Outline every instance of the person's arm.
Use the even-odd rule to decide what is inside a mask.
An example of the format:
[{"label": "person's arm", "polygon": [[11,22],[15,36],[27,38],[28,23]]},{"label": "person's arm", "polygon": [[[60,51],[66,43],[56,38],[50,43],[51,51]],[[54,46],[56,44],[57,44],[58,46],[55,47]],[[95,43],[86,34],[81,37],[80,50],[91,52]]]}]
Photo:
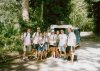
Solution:
[{"label": "person's arm", "polygon": [[34,38],[36,33],[33,33],[32,38],[33,40]]},{"label": "person's arm", "polygon": [[36,35],[36,33],[37,32],[33,33],[32,38],[32,40],[33,42]]},{"label": "person's arm", "polygon": [[45,40],[43,39],[41,47],[43,47],[44,43],[45,45]]},{"label": "person's arm", "polygon": [[25,43],[26,34],[25,32],[23,35],[23,40]]},{"label": "person's arm", "polygon": [[65,47],[67,47],[67,35],[65,35],[65,42],[66,40],[65,44],[66,42]]},{"label": "person's arm", "polygon": [[49,43],[51,43],[51,36],[49,36]]},{"label": "person's arm", "polygon": [[37,41],[39,45],[40,46],[41,46],[40,39],[38,37],[38,41]]},{"label": "person's arm", "polygon": [[74,45],[74,49],[76,46],[76,37],[74,33],[73,34]]}]

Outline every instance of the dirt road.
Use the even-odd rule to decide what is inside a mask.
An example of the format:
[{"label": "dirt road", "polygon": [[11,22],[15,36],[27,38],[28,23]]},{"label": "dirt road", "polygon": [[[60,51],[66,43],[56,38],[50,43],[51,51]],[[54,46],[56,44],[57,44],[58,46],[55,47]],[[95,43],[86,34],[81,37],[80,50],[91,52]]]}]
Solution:
[{"label": "dirt road", "polygon": [[78,56],[78,62],[74,62],[74,64],[72,64],[66,60],[56,58],[56,59],[49,57],[51,58],[48,58],[44,61],[40,62],[32,61],[24,62],[20,59],[15,59],[17,60],[12,61],[9,63],[7,63],[2,66],[1,65],[0,71],[100,71],[100,42],[84,41],[86,42],[81,42],[81,46],[80,48],[76,50],[75,54],[79,55]]}]

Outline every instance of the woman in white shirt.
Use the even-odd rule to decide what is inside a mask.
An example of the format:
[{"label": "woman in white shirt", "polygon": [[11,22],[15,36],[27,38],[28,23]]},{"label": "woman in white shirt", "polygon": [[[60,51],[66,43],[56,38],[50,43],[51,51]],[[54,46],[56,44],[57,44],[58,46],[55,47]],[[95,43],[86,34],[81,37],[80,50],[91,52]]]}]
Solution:
[{"label": "woman in white shirt", "polygon": [[76,45],[76,37],[74,33],[73,31],[72,33],[72,28],[69,27],[68,30],[68,35],[67,46],[69,47],[67,47],[69,50],[70,55],[71,59],[72,64],[73,63],[74,57],[74,52]]},{"label": "woman in white shirt", "polygon": [[55,39],[56,36],[54,32],[54,29],[51,33],[49,41],[51,50],[51,53],[52,57],[56,58],[55,57],[55,53],[56,41],[56,37]]},{"label": "woman in white shirt", "polygon": [[64,53],[64,58],[66,58],[66,51],[67,39],[67,35],[63,33],[65,32],[62,30],[61,31],[61,35],[60,33],[59,38],[60,42],[59,40],[59,46],[60,56],[60,58],[63,51]]},{"label": "woman in white shirt", "polygon": [[40,60],[38,59],[42,60],[43,56],[44,44],[44,38],[42,33],[40,31],[38,41],[39,45],[38,50],[38,55],[37,59]]},{"label": "woman in white shirt", "polygon": [[55,50],[56,54],[56,57],[59,57],[60,56],[58,50],[59,52],[59,47],[58,49],[60,38],[59,39],[60,32],[58,31],[56,31],[56,46]]},{"label": "woman in white shirt", "polygon": [[44,36],[43,34],[44,38],[44,40],[45,44],[43,54],[45,59],[47,57],[47,53],[49,48],[49,39],[48,32],[44,32]]},{"label": "woman in white shirt", "polygon": [[30,33],[30,29],[28,29],[26,33],[25,31],[23,36],[24,42],[24,46],[23,51],[24,51],[23,55],[24,59],[27,58],[27,52],[30,52],[31,50],[31,40]]}]

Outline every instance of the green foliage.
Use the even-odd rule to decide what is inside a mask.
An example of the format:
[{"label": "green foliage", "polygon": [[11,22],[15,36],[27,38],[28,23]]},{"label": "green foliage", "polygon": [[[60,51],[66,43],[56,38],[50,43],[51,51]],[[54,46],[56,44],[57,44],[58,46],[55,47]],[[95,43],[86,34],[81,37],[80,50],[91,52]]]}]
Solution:
[{"label": "green foliage", "polygon": [[[20,2],[16,0],[0,0],[0,23],[1,33],[8,32],[8,30],[11,31],[8,29],[14,28],[16,29],[16,27],[17,29],[16,24],[20,25],[18,23],[18,19],[20,15]],[[12,29],[12,30],[13,30],[14,29]]]},{"label": "green foliage", "polygon": [[5,53],[10,51],[14,51],[12,50],[17,51],[22,50],[22,46],[21,48],[22,44],[20,38],[20,31],[19,18],[21,14],[21,12],[20,14],[21,10],[20,7],[21,9],[21,4],[20,0],[0,0],[0,56],[1,54],[1,53]]},{"label": "green foliage", "polygon": [[92,2],[96,2],[100,1],[100,0],[91,0]]},{"label": "green foliage", "polygon": [[[52,24],[58,24],[58,21],[66,21],[64,22],[68,23],[70,19],[69,19],[68,15],[69,16],[71,10],[69,9],[71,9],[70,6],[70,0],[29,0],[31,1],[28,3],[30,3],[30,7],[29,11],[30,15],[30,19],[34,25],[33,26],[33,27],[38,25],[39,26],[43,29],[41,30],[45,30]],[[41,21],[41,19],[42,9],[43,9],[43,17]],[[42,1],[43,1],[43,8],[41,7]]]},{"label": "green foliage", "polygon": [[11,36],[10,38],[6,37],[5,37],[2,35],[0,35],[0,41],[1,39],[0,44],[0,56],[2,53],[6,54],[4,53],[15,51],[20,51],[18,52],[22,51],[22,47],[23,47],[20,37],[21,36]]},{"label": "green foliage", "polygon": [[100,35],[100,19],[99,21],[100,17],[99,19],[100,15],[99,16],[100,11],[100,7],[99,9],[100,5],[100,0],[85,0],[89,6],[88,7],[89,17],[92,17],[93,19],[94,26],[93,31],[96,35]]},{"label": "green foliage", "polygon": [[[19,53],[22,53],[22,47],[23,47],[22,42],[21,42],[20,36],[12,36],[9,39],[8,37],[4,37],[3,35],[0,35],[0,62],[7,62],[7,60],[11,59],[13,56],[9,55],[11,52],[17,52],[18,53],[19,52]],[[15,56],[15,55],[14,56]]]},{"label": "green foliage", "polygon": [[74,26],[78,27],[83,31],[89,31],[93,30],[94,26],[93,21],[93,17],[88,17],[88,16],[90,12],[88,12],[89,8],[89,5],[86,1],[85,3],[85,0],[43,0],[44,2],[43,13],[44,11],[43,16],[43,21],[40,19],[41,15],[41,6],[42,0],[36,0],[38,1],[34,0],[30,0],[30,20],[33,22],[34,26],[37,25],[42,27],[43,30],[45,26],[45,28],[47,28],[52,24],[58,24],[58,21],[63,21],[68,24],[72,24]]},{"label": "green foliage", "polygon": [[71,23],[75,26],[79,27],[81,30],[85,31],[89,31],[93,29],[94,28],[93,23],[93,18],[88,18],[88,4],[83,0],[73,0],[71,1],[72,9],[72,10],[69,17],[70,17],[71,21]]}]

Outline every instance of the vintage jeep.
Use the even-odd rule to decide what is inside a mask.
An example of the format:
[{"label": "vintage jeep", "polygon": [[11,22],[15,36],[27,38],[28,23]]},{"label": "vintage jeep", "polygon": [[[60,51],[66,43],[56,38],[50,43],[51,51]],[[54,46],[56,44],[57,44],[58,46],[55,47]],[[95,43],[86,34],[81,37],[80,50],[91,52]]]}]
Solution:
[{"label": "vintage jeep", "polygon": [[76,38],[76,43],[78,47],[80,43],[80,29],[76,27],[73,27],[71,26],[73,25],[51,25],[50,28],[51,32],[52,30],[56,32],[58,30],[59,30],[63,29],[66,34],[69,34],[67,33],[67,29],[68,27],[72,27],[73,30],[74,34],[75,32]]}]

